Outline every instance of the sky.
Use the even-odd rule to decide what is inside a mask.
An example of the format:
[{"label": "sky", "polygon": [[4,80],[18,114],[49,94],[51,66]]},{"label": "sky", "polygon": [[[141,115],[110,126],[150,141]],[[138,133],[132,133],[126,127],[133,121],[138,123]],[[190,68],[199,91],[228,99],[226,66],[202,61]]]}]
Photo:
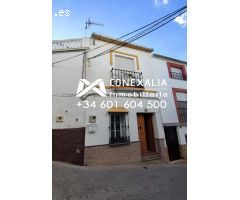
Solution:
[{"label": "sky", "polygon": [[[52,34],[53,40],[64,39],[79,38],[91,35],[92,32],[116,38],[120,37],[159,18],[184,6],[187,4],[186,0],[52,0],[52,9],[53,25]],[[187,14],[184,14],[173,21],[151,33],[133,42],[136,44],[142,45],[154,49],[154,53],[186,61],[187,59]],[[85,23],[89,17],[94,22],[105,24],[102,26],[92,26],[85,32]],[[59,16],[59,10],[68,11],[60,14],[64,16]]]}]

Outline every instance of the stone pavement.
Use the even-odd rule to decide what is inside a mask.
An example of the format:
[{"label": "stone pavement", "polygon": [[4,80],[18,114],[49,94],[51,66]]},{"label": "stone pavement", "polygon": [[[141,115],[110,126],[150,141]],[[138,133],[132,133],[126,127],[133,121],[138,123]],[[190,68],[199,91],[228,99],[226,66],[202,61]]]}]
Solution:
[{"label": "stone pavement", "polygon": [[136,200],[187,200],[187,170],[186,163],[170,164],[149,164],[133,165],[113,166],[85,167],[56,162],[53,162],[53,200]]}]

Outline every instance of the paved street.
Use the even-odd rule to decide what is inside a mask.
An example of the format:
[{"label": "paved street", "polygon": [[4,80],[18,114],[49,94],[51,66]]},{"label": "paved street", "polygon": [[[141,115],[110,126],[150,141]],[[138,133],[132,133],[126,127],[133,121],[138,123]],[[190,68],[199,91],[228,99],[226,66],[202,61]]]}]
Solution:
[{"label": "paved street", "polygon": [[119,166],[109,167],[111,166],[101,167],[81,167],[63,163],[53,162],[53,200],[159,200],[157,199],[166,200],[187,200],[187,190],[186,186],[187,182],[187,171],[186,164],[151,164],[139,165]]}]

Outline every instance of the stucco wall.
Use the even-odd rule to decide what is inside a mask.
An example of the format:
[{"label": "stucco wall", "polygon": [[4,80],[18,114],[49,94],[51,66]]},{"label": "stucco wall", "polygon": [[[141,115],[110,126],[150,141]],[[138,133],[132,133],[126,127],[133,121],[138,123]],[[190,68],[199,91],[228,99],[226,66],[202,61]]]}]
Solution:
[{"label": "stucco wall", "polygon": [[[181,80],[173,79],[169,78],[169,74],[167,64],[167,60],[159,59],[161,58],[152,57],[151,60],[152,61],[151,66],[151,70],[152,71],[148,72],[151,77],[155,79],[159,78],[162,79],[166,79],[168,85],[167,88],[168,95],[167,102],[168,105],[166,109],[161,109],[161,111],[163,119],[163,123],[174,123],[178,122],[178,118],[177,114],[174,100],[172,90],[172,88],[178,88],[187,89],[187,82],[183,80]],[[160,91],[160,88],[158,88],[156,89]],[[156,73],[151,73],[154,72]]]},{"label": "stucco wall", "polygon": [[185,135],[187,135],[187,126],[182,126],[177,128],[179,142],[182,146],[183,145],[187,144],[186,140]]},{"label": "stucco wall", "polygon": [[[85,146],[109,144],[109,115],[106,109],[91,109],[93,108],[87,109],[80,108],[76,105],[80,99],[75,97],[76,92],[80,78],[82,78],[83,62],[83,56],[79,56],[65,62],[55,64],[52,68],[53,80],[52,90],[53,96],[53,110],[52,115],[53,125],[53,129],[86,127],[88,123],[88,119],[89,115],[95,115],[97,118],[97,132],[89,135],[87,127],[86,129]],[[167,88],[168,94],[167,103],[168,105],[166,109],[153,109],[149,109],[148,112],[154,113],[154,122],[155,138],[165,138],[163,128],[163,123],[178,123],[178,120],[175,105],[172,92],[172,87],[187,89],[186,81],[177,80],[169,78],[166,60],[154,57],[149,53],[133,49],[123,47],[117,51],[138,55],[140,69],[135,71],[143,72],[143,79],[166,79],[168,85]],[[99,78],[104,80],[106,86],[108,85],[111,75],[110,70],[116,66],[110,64],[110,54],[105,55],[91,60],[87,63],[86,71],[87,81],[92,82]],[[139,141],[137,123],[137,112],[145,112],[145,108],[137,108],[135,109],[129,109],[129,118],[130,124],[129,129],[131,141]],[[79,51],[77,52],[73,52],[57,53],[53,54],[53,62],[77,55],[83,51]],[[178,128],[179,138],[179,144],[186,144],[185,139],[186,127]],[[89,58],[114,45],[108,45],[103,48],[89,52],[87,57]],[[90,96],[87,100],[100,102],[102,98]],[[95,40],[95,46],[90,46],[91,49],[104,44],[104,42]],[[126,98],[118,98],[119,106],[122,106]],[[161,91],[160,87],[146,87],[146,89]],[[63,116],[63,122],[56,122],[56,116]],[[84,44],[92,44],[92,41],[87,42],[87,38]],[[148,101],[144,97],[142,101]],[[141,99],[133,99],[138,101]],[[111,100],[115,100],[113,97]]]}]

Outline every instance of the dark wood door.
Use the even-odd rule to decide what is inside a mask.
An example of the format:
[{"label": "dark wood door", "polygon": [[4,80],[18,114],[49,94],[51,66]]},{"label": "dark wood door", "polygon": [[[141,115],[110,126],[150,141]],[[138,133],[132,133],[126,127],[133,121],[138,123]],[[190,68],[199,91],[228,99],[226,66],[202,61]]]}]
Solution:
[{"label": "dark wood door", "polygon": [[147,142],[147,147],[148,151],[155,152],[156,152],[155,144],[154,133],[153,126],[153,122],[152,120],[153,114],[144,114],[145,125],[145,129]]},{"label": "dark wood door", "polygon": [[144,115],[142,114],[137,114],[137,116],[138,129],[140,144],[141,154],[146,154],[147,152],[147,144],[146,135],[145,126]]},{"label": "dark wood door", "polygon": [[168,149],[169,159],[170,161],[177,160],[181,158],[180,154],[178,138],[176,128],[175,126],[171,126],[167,127],[164,127],[166,141]]}]

